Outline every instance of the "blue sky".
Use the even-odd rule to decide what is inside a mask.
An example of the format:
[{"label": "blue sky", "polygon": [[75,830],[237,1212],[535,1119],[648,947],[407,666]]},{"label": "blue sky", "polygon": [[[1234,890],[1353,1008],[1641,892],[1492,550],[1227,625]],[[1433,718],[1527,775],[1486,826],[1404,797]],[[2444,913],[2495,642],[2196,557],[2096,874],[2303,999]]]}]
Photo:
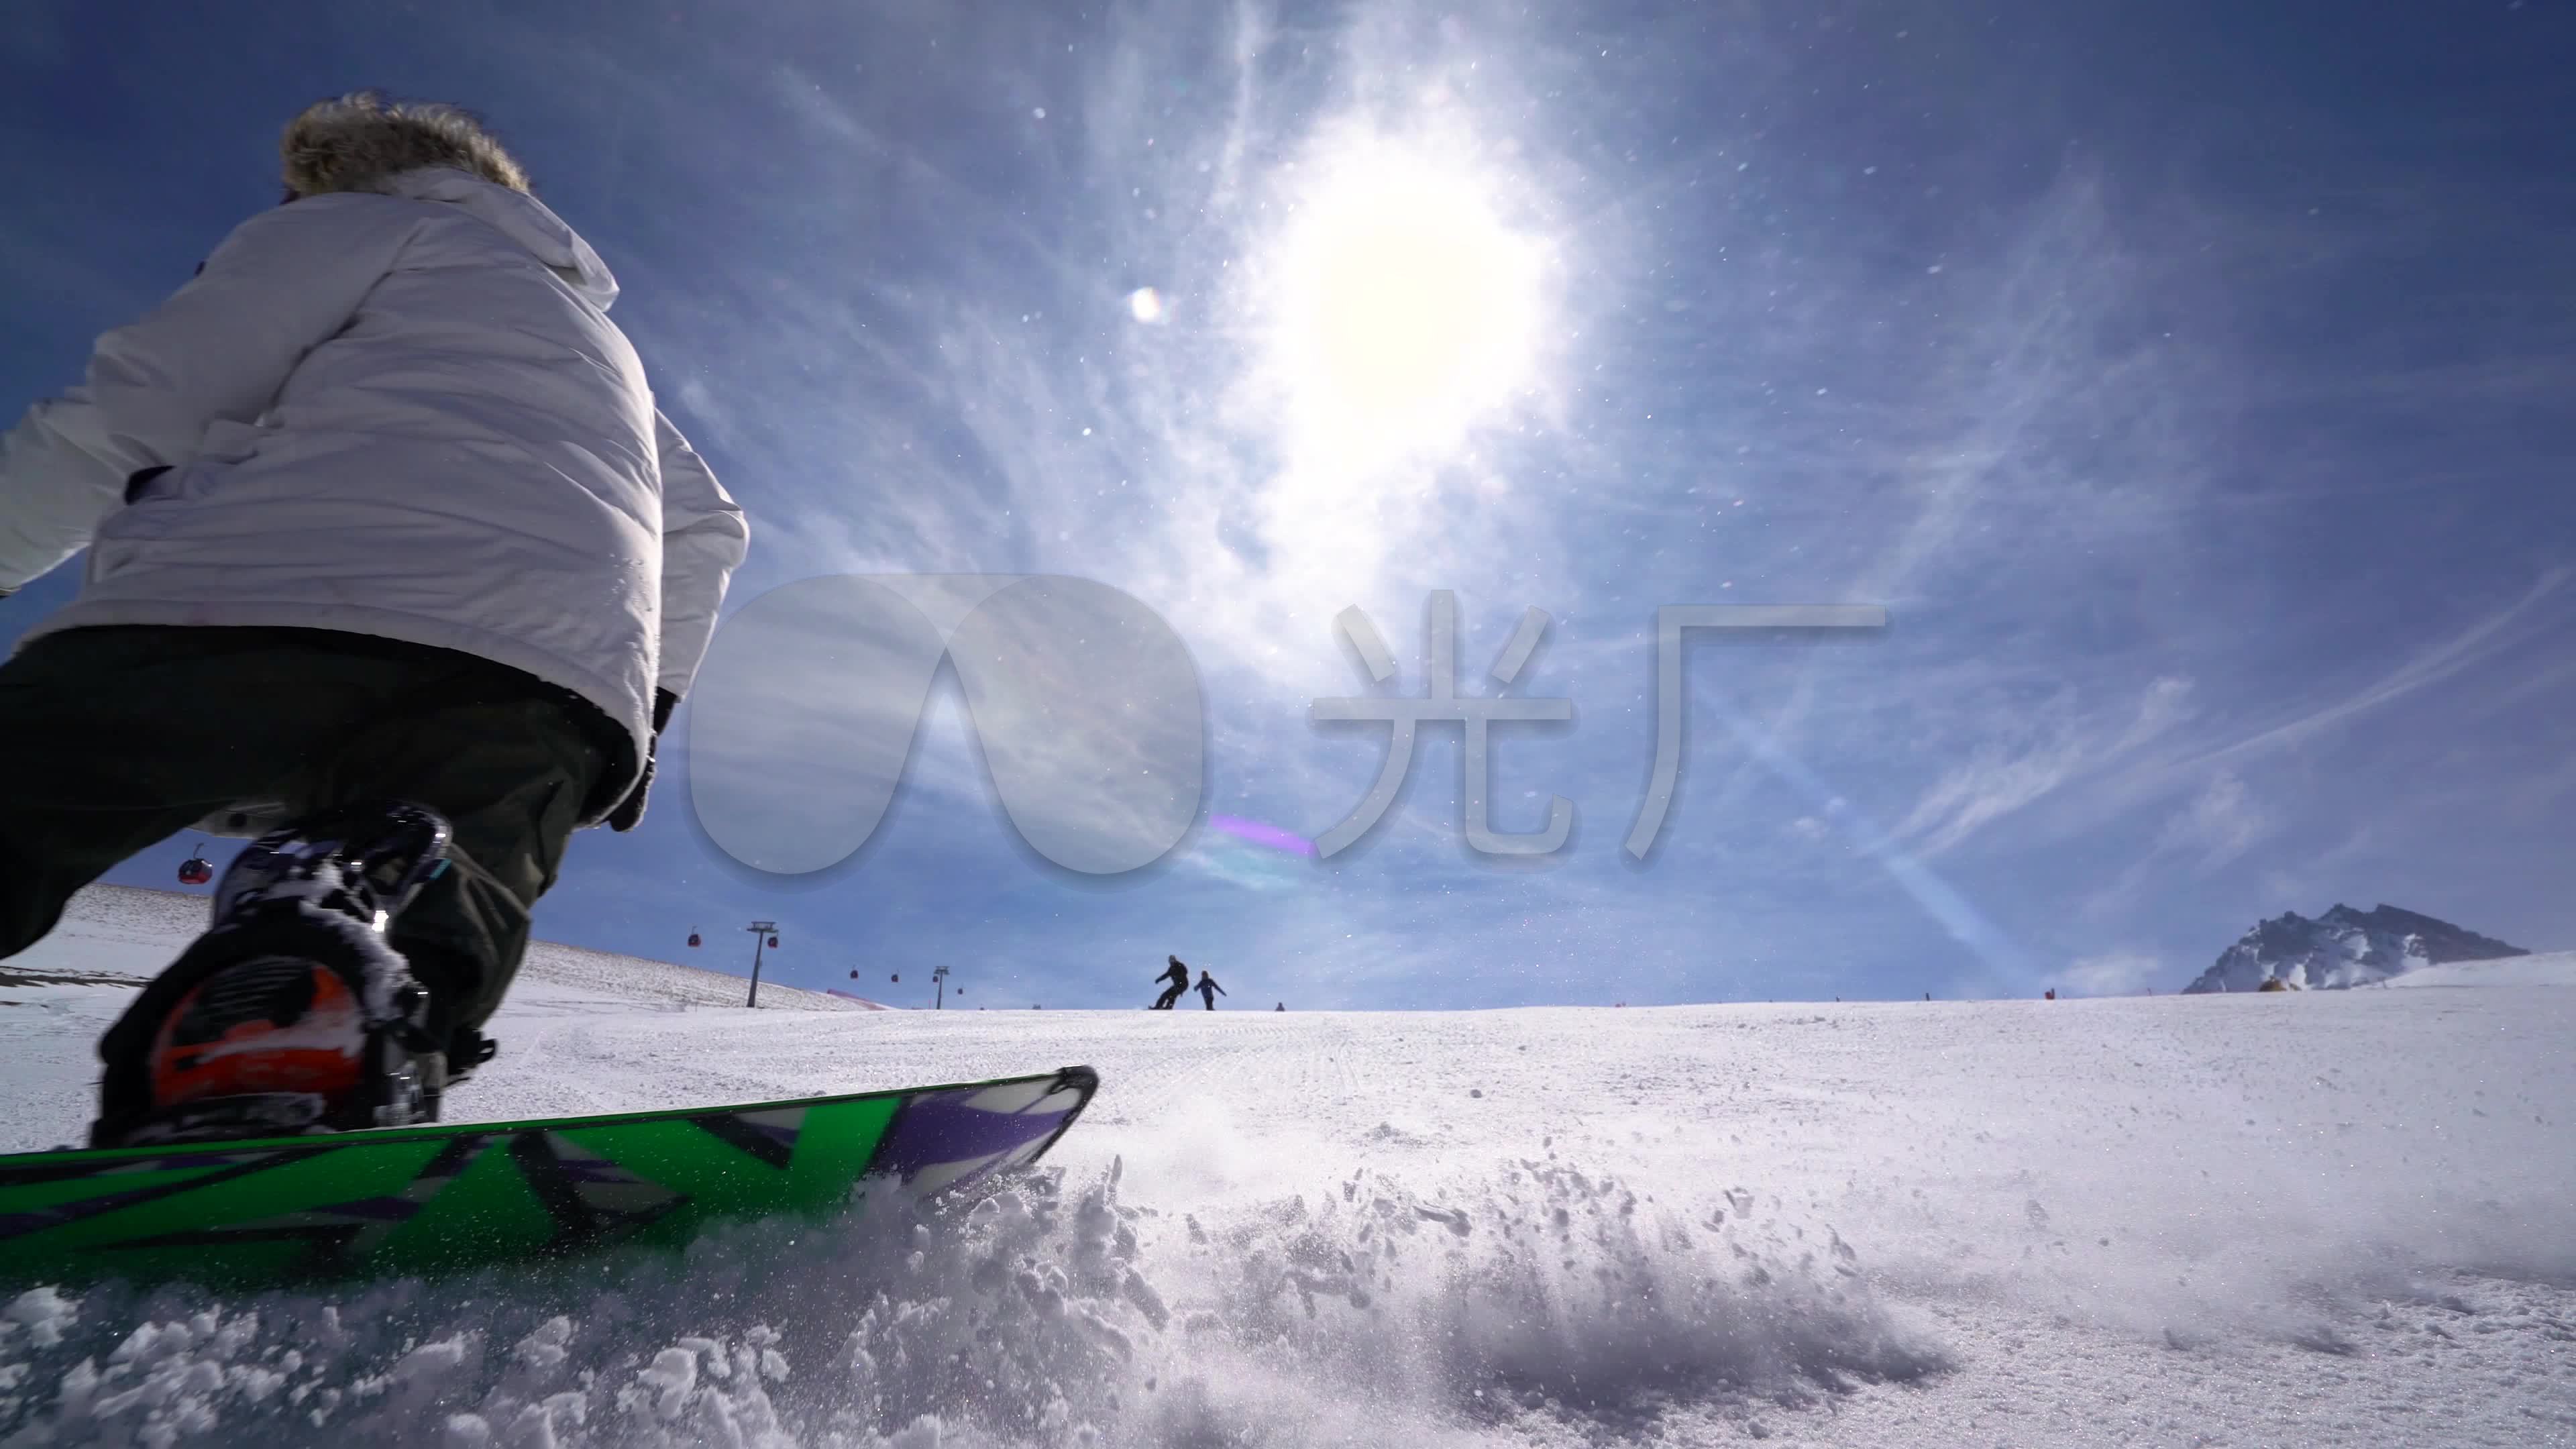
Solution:
[{"label": "blue sky", "polygon": [[[744,970],[751,918],[781,923],[774,978],[913,1001],[945,962],[973,1005],[1137,1005],[1167,951],[1216,972],[1236,1009],[1997,995],[2177,989],[2260,916],[2390,901],[2535,949],[2576,948],[2576,413],[2576,103],[2562,83],[2576,28],[2563,7],[2250,5],[957,6],[908,4],[149,7],[15,6],[0,34],[6,408],[73,382],[91,340],[173,289],[232,225],[275,200],[275,132],[308,100],[366,85],[477,109],[622,279],[617,309],[670,407],[754,522],[726,625],[773,589],[843,574],[1046,574],[1105,584],[1166,624],[1188,652],[1197,730],[1113,672],[1068,679],[1035,718],[1198,773],[1181,840],[1141,870],[1070,870],[1014,832],[952,675],[940,676],[893,805],[848,860],[788,876],[737,861],[688,768],[709,701],[684,709],[646,826],[577,839],[541,936]],[[1494,827],[1535,831],[1556,794],[1576,812],[1558,851],[1507,860],[1464,844],[1458,727],[1426,726],[1405,791],[1360,845],[1323,860],[1215,826],[1217,816],[1317,838],[1367,795],[1387,732],[1311,721],[1318,697],[1422,694],[1434,592],[1455,595],[1461,694],[1495,693],[1487,671],[1534,607],[1547,630],[1508,692],[1574,701],[1571,721],[1495,731]],[[1883,631],[1704,639],[1686,649],[1688,747],[1679,794],[1647,859],[1623,852],[1655,759],[1655,610],[1701,604],[1876,605]],[[848,664],[745,631],[720,641],[785,711],[852,697]],[[838,756],[783,751],[779,811],[847,821]],[[2,639],[70,597],[69,568],[0,605]],[[1334,620],[1357,607],[1396,666],[1379,685]],[[109,877],[166,885],[186,838]]]}]

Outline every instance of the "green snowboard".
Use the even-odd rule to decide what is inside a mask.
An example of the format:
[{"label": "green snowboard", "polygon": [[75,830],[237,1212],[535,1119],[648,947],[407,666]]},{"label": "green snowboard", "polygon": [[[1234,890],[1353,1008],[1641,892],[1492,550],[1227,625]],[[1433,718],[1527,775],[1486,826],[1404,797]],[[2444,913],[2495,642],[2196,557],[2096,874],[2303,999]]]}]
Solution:
[{"label": "green snowboard", "polygon": [[896,1180],[925,1195],[953,1191],[1041,1157],[1097,1091],[1097,1073],[1080,1065],[1022,1078],[763,1103],[521,1122],[459,1124],[168,1146],[0,1155],[0,1296],[34,1285],[117,1278],[251,1287],[300,1280],[435,1273],[628,1244],[680,1245],[710,1220],[827,1211],[850,1203],[865,1180]]}]

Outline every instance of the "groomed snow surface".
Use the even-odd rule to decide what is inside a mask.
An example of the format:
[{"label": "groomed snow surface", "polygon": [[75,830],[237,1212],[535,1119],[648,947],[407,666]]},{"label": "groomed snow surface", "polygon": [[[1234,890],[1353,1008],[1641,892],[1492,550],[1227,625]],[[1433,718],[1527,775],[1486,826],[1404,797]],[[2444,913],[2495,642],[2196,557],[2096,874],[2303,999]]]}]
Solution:
[{"label": "groomed snow surface", "polygon": [[[711,1103],[982,1078],[1087,1061],[1104,1074],[1101,1096],[1035,1179],[964,1213],[878,1201],[830,1224],[759,1222],[712,1232],[683,1257],[613,1254],[564,1267],[230,1299],[181,1286],[60,1290],[0,1274],[0,1444],[563,1446],[1397,1445],[2576,1445],[2576,961],[2450,971],[2453,988],[2041,1002],[1803,1004],[1450,1013],[886,1011],[763,987],[763,1010],[741,1009],[738,982],[664,965],[541,952],[493,1029],[503,1052],[452,1105],[474,1119]],[[87,1119],[91,1044],[129,988],[23,979],[25,974],[155,970],[198,919],[91,902],[86,916],[1,971],[0,1076],[8,1151],[71,1141]]]}]

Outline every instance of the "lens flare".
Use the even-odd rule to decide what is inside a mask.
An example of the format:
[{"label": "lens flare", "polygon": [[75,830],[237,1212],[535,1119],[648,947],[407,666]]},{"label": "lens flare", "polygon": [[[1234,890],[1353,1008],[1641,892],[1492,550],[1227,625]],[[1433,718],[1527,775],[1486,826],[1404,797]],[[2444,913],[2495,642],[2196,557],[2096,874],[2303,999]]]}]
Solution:
[{"label": "lens flare", "polygon": [[1312,842],[1278,826],[1231,815],[1215,814],[1208,819],[1211,827],[1252,843],[1291,854],[1313,856],[1316,848]]}]

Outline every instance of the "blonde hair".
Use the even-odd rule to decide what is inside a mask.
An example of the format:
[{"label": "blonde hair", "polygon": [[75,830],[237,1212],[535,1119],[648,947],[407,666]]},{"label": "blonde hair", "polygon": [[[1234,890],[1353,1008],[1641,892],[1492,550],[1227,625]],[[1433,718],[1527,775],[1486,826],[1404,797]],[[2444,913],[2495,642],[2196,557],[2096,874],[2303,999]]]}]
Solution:
[{"label": "blonde hair", "polygon": [[378,190],[390,176],[425,167],[452,167],[520,192],[531,191],[526,172],[469,111],[439,103],[392,103],[373,91],[362,91],[310,105],[286,126],[280,144],[287,200],[331,192]]}]

